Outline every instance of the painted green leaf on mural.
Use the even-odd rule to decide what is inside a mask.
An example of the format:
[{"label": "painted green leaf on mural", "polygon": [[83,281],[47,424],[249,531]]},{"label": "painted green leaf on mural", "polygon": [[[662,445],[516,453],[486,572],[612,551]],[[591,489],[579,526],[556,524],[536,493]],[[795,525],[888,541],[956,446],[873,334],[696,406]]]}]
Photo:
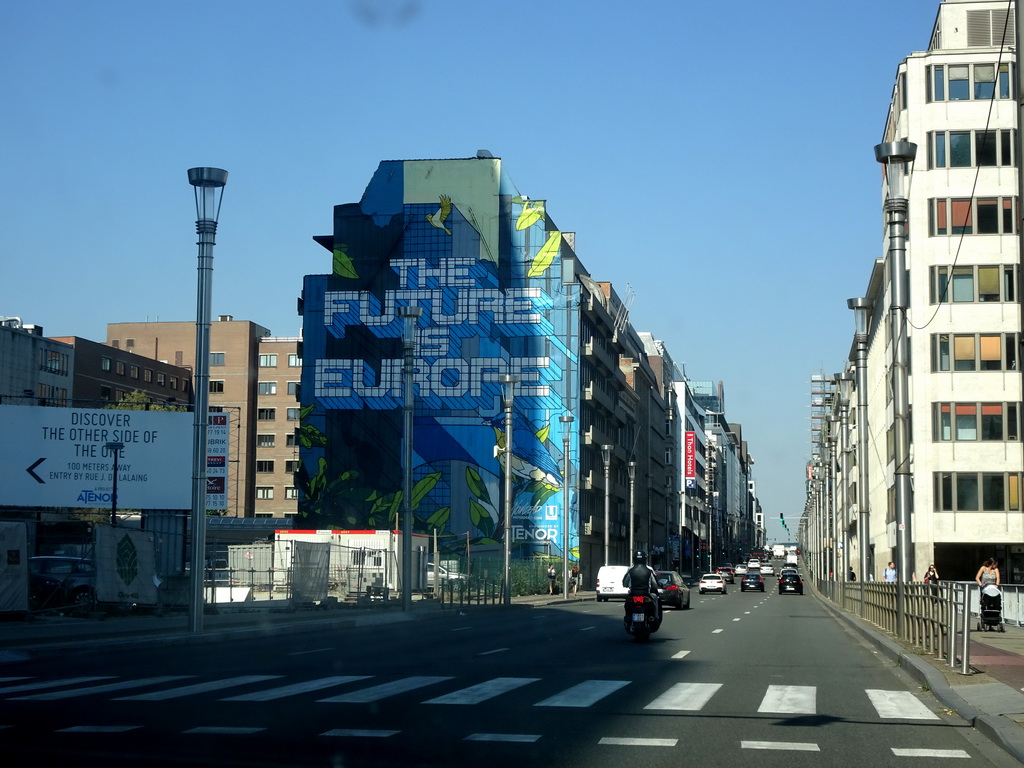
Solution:
[{"label": "painted green leaf on mural", "polygon": [[494,533],[494,521],[488,514],[482,518],[477,526],[478,528],[485,537],[491,537]]},{"label": "painted green leaf on mural", "polygon": [[543,274],[551,265],[559,251],[561,235],[560,231],[551,231],[547,240],[535,256],[528,272],[528,277],[537,277]]},{"label": "painted green leaf on mural", "polygon": [[541,443],[545,443],[548,439],[550,431],[550,424],[545,424],[545,426],[535,433],[537,437]]},{"label": "painted green leaf on mural", "polygon": [[534,508],[537,508],[544,504],[546,500],[556,493],[558,489],[548,485],[545,485],[533,493],[532,504]]},{"label": "painted green leaf on mural", "polygon": [[427,529],[443,529],[447,524],[450,518],[451,510],[450,506],[439,508],[426,522]]},{"label": "painted green leaf on mural", "polygon": [[348,244],[344,243],[338,243],[333,250],[333,274],[343,277],[350,278],[358,278],[359,276],[355,268],[353,261],[347,253]]},{"label": "painted green leaf on mural", "polygon": [[442,473],[432,473],[421,478],[415,485],[412,491],[411,502],[412,509],[416,509],[425,496],[432,490],[441,479]]},{"label": "painted green leaf on mural", "polygon": [[491,502],[487,488],[478,471],[473,466],[467,466],[466,471],[466,477],[467,485],[471,493],[480,500],[490,504]]},{"label": "painted green leaf on mural", "polygon": [[536,201],[532,202],[527,200],[523,202],[523,208],[517,219],[516,226],[516,230],[522,230],[531,226],[535,223],[544,215],[545,209],[544,201]]},{"label": "painted green leaf on mural", "polygon": [[479,528],[483,519],[490,519],[489,511],[475,500],[471,499],[469,503],[470,520],[473,525]]}]

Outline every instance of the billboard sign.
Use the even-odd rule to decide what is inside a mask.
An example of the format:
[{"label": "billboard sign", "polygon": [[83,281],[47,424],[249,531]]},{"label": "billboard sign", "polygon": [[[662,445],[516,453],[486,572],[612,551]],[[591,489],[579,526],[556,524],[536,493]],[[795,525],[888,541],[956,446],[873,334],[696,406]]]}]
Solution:
[{"label": "billboard sign", "polygon": [[113,500],[114,453],[111,444],[124,445],[117,453],[117,507],[121,509],[190,509],[191,503],[192,414],[187,412],[65,408],[12,405],[0,405],[0,431],[6,438],[0,446],[0,504],[15,506],[90,508],[111,508]]}]

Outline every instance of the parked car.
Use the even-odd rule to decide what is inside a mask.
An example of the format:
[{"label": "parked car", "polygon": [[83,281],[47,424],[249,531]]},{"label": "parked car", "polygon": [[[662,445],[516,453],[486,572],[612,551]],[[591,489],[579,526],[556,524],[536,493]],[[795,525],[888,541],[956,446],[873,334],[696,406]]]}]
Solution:
[{"label": "parked car", "polygon": [[716,573],[704,574],[701,578],[698,586],[700,595],[708,592],[718,592],[722,594],[726,594],[726,582],[720,574]]},{"label": "parked car", "polygon": [[92,559],[67,556],[37,556],[29,558],[29,587],[30,609],[41,610],[52,608],[71,607],[84,610],[92,607],[95,602],[95,567]]},{"label": "parked car", "polygon": [[718,573],[722,575],[724,580],[728,583],[735,583],[734,568],[730,566],[721,566],[716,569]]},{"label": "parked car", "polygon": [[599,567],[596,584],[596,597],[598,602],[606,601],[611,598],[624,599],[629,591],[622,583],[624,577],[630,566],[622,565],[607,565]]},{"label": "parked car", "polygon": [[661,601],[664,605],[672,605],[681,610],[690,609],[690,593],[689,588],[679,573],[675,571],[656,571],[656,575],[659,585],[659,594]]},{"label": "parked car", "polygon": [[[443,588],[447,585],[451,584],[452,586],[459,587],[465,584],[467,578],[465,574],[449,570],[443,565],[439,565],[436,569],[439,578],[439,582],[436,586]],[[435,588],[435,567],[433,563],[428,562],[426,565],[426,582],[428,587]]]},{"label": "parked car", "polygon": [[741,591],[755,590],[763,592],[765,591],[763,579],[759,573],[752,573],[748,572],[743,578],[740,585]]},{"label": "parked car", "polygon": [[790,593],[803,594],[803,583],[799,574],[795,572],[786,572],[779,576],[779,594]]}]

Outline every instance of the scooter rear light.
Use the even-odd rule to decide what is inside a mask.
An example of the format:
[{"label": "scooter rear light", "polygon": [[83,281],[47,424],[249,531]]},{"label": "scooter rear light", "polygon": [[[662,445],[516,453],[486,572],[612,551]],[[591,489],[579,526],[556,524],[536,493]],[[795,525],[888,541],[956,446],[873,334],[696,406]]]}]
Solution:
[{"label": "scooter rear light", "polygon": [[644,597],[642,596],[634,596],[633,595],[632,600],[634,604],[643,604],[644,602]]}]

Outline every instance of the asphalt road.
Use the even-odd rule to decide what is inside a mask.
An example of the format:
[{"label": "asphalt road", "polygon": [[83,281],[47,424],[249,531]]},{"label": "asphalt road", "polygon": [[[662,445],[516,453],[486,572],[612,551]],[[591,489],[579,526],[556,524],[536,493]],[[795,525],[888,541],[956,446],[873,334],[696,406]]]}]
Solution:
[{"label": "asphalt road", "polygon": [[969,758],[976,767],[1017,765],[848,632],[810,597],[775,594],[771,579],[766,594],[731,589],[726,596],[692,594],[691,611],[668,610],[661,630],[646,644],[635,643],[621,628],[622,602],[586,602],[536,608],[482,609],[392,625],[252,638],[218,645],[143,647],[0,666],[0,749],[5,766],[79,764],[118,766],[486,766],[680,766],[922,766]]}]

